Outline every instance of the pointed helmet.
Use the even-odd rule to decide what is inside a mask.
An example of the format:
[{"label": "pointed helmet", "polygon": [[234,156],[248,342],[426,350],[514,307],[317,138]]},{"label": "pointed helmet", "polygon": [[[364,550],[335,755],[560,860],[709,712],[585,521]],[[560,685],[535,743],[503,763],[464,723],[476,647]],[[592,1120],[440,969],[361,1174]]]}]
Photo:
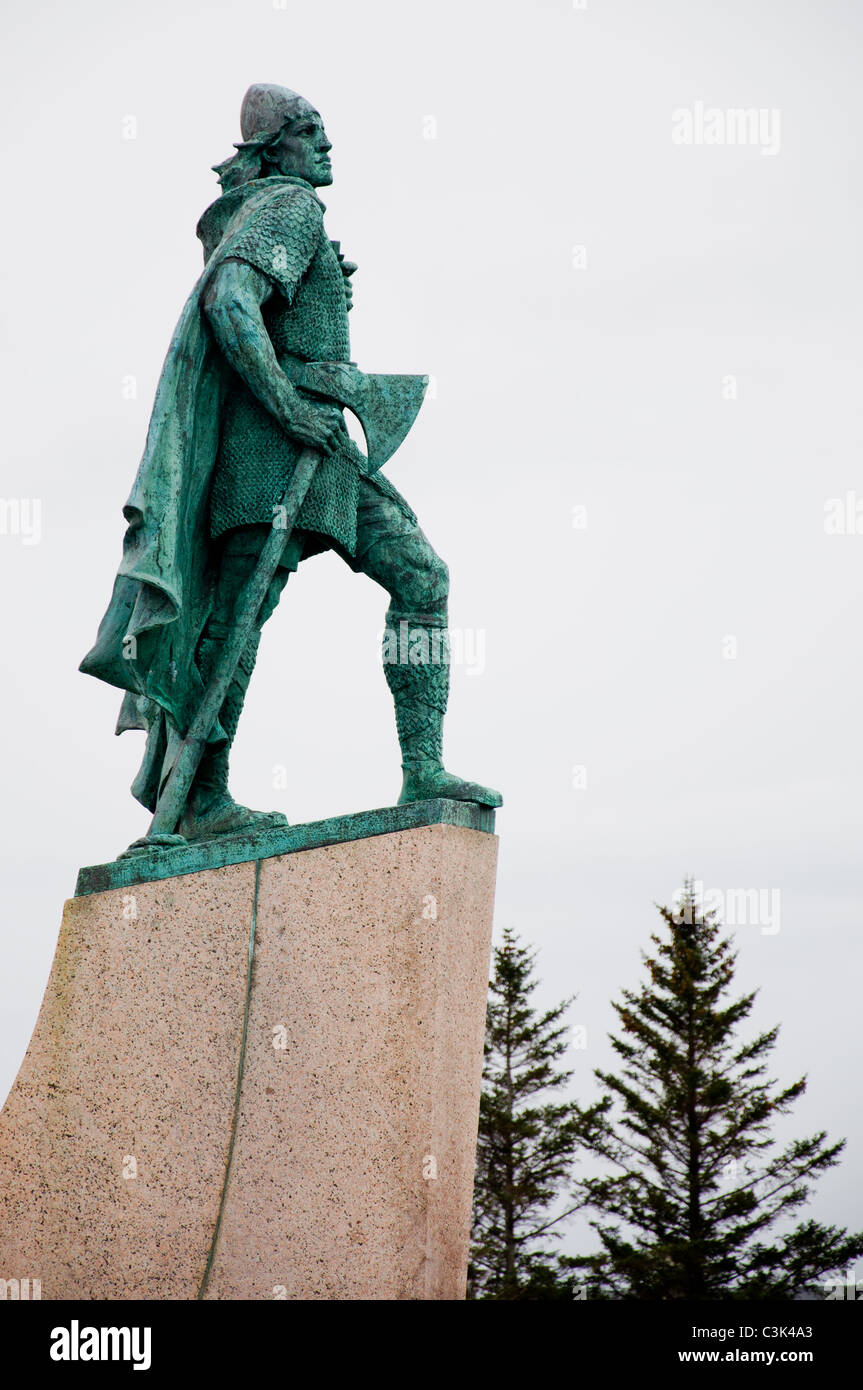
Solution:
[{"label": "pointed helmet", "polygon": [[311,104],[298,94],[280,85],[257,83],[249,87],[243,99],[240,120],[243,141],[249,141],[257,136],[276,133],[286,122],[311,109]]}]

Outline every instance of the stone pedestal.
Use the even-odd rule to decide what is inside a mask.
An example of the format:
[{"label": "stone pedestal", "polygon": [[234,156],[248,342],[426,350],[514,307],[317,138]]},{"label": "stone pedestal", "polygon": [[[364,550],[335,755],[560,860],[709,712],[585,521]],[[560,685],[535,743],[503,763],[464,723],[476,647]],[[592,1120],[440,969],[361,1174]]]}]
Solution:
[{"label": "stone pedestal", "polygon": [[487,811],[440,801],[267,834],[263,855],[249,856],[249,838],[83,870],[78,895],[67,903],[53,967],[31,1045],[0,1119],[0,1278],[41,1280],[42,1299],[461,1299],[464,1293],[478,1111],[497,843]]}]

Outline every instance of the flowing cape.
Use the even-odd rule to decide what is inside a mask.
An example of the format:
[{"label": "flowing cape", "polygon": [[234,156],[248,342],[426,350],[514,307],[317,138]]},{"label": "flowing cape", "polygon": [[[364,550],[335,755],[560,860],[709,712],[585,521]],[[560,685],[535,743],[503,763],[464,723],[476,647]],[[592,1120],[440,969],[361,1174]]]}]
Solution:
[{"label": "flowing cape", "polygon": [[[271,220],[280,203],[308,204],[308,195],[288,186],[297,180],[274,178],[223,196],[203,217],[198,229],[205,246],[206,267],[188,300],[173,335],[160,378],[142,460],[130,496],[123,510],[128,526],[112,596],[93,647],[78,669],[125,691],[115,733],[137,728],[148,733],[143,761],[131,789],[134,796],[152,812],[182,738],[203,696],[203,683],[194,658],[210,610],[213,580],[208,521],[209,488],[218,450],[219,430],[229,371],[214,342],[201,308],[202,294],[218,263],[242,248],[261,219]],[[217,723],[209,741],[224,742],[224,732]],[[320,208],[312,189],[303,185]]]}]

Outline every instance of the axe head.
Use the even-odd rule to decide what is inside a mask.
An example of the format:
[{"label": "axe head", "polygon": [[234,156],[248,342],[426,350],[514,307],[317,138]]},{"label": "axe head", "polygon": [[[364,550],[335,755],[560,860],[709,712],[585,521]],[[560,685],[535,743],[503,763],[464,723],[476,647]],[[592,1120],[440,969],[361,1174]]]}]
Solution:
[{"label": "axe head", "polygon": [[351,363],[310,362],[305,364],[297,383],[308,391],[335,401],[349,409],[359,420],[365,435],[370,472],[375,471],[393,455],[408,433],[417,415],[428,385],[428,375],[366,374]]}]

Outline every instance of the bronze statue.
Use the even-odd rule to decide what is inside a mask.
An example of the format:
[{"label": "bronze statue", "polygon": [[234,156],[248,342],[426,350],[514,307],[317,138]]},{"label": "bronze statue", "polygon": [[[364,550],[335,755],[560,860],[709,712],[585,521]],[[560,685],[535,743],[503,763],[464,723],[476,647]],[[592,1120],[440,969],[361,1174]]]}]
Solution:
[{"label": "bronze statue", "polygon": [[[237,154],[216,168],[223,191],[197,224],[206,265],[174,333],[160,380],[143,459],[124,513],[129,524],[114,592],[95,644],[80,669],[125,690],[117,730],[146,729],[147,749],[132,792],[155,816],[141,847],[180,843],[286,822],[280,812],[256,812],[235,803],[228,790],[229,757],[264,625],[301,560],[329,548],[390,593],[383,667],[394,701],[404,776],[399,803],[444,797],[498,807],[499,793],[448,773],[442,765],[442,726],[449,686],[448,571],[425,537],[410,506],[378,468],[405,437],[421,401],[426,378],[365,375],[350,360],[348,324],[353,266],[324,232],[324,205],[314,191],[331,183],[330,144],[318,113],[305,99],[282,87],[257,84],[244,97]],[[346,405],[361,419],[369,448],[365,456],[352,440],[342,417]]]}]

